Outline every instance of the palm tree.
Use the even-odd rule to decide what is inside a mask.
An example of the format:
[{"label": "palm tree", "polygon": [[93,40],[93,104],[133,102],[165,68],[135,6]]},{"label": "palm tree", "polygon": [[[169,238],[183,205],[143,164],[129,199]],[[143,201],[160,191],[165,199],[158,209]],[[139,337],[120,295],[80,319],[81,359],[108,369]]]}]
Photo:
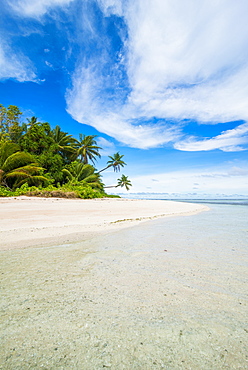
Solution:
[{"label": "palm tree", "polygon": [[38,123],[37,121],[37,117],[33,116],[32,115],[31,119],[27,118],[28,123],[23,123],[21,127],[22,127],[22,130],[24,134],[26,134],[29,128],[33,126],[34,124]]},{"label": "palm tree", "polygon": [[43,183],[48,183],[48,179],[42,175],[43,168],[38,165],[31,154],[19,151],[19,147],[15,144],[10,142],[6,142],[1,145],[0,150],[0,185],[7,187],[11,189],[15,189],[19,187],[24,183],[28,183],[28,185],[39,185]]},{"label": "palm tree", "polygon": [[97,173],[99,173],[111,167],[113,167],[115,172],[119,172],[120,171],[120,167],[123,167],[127,164],[121,159],[125,156],[124,155],[120,155],[119,152],[118,152],[113,155],[114,156],[109,156],[110,160],[106,163],[109,164],[104,168]]},{"label": "palm tree", "polygon": [[130,179],[129,181],[128,176],[122,175],[120,179],[117,179],[117,185],[110,186],[106,186],[103,188],[111,188],[124,187],[125,185],[126,190],[130,190],[129,189],[132,185]]},{"label": "palm tree", "polygon": [[69,157],[76,153],[76,148],[77,140],[72,137],[72,135],[68,135],[68,133],[66,132],[61,131],[61,128],[57,125],[51,132],[51,136],[54,140],[58,147],[58,152],[67,157]]},{"label": "palm tree", "polygon": [[77,151],[76,154],[77,154],[76,158],[80,156],[81,160],[84,164],[88,164],[89,160],[94,164],[96,160],[96,157],[102,158],[99,152],[99,150],[103,148],[98,146],[96,141],[95,139],[96,135],[90,135],[86,136],[86,135],[79,134],[79,140],[76,140]]},{"label": "palm tree", "polygon": [[117,180],[117,186],[115,187],[125,187],[127,191],[128,191],[131,186],[132,186],[131,182],[128,178],[128,176],[122,175],[120,179]]},{"label": "palm tree", "polygon": [[69,168],[64,168],[62,171],[68,180],[73,184],[79,183],[83,184],[87,184],[91,186],[93,188],[97,188],[101,190],[103,189],[103,184],[101,181],[99,173],[95,173],[95,169],[92,165],[74,161],[67,167]]},{"label": "palm tree", "polygon": [[38,123],[37,118],[38,117],[32,116],[31,119],[27,118],[28,124],[28,126],[31,126],[37,123]]}]

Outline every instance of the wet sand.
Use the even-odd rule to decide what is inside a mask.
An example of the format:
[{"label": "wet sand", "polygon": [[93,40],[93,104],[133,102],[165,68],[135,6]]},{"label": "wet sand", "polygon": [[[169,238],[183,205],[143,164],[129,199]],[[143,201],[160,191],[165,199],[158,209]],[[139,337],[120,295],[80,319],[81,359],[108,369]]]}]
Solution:
[{"label": "wet sand", "polygon": [[39,198],[22,196],[13,198],[0,198],[0,249],[10,249],[69,243],[78,241],[87,240],[100,233],[101,234],[152,219],[160,217],[183,215],[190,215],[209,209],[202,205],[165,201],[114,199],[93,199],[89,200],[77,199],[45,198]]}]

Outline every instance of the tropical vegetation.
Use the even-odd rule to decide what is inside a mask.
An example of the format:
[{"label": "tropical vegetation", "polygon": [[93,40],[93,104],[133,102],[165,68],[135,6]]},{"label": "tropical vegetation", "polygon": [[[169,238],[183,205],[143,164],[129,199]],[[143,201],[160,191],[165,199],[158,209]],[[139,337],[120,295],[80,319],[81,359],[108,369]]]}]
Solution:
[{"label": "tropical vegetation", "polygon": [[123,155],[118,152],[109,157],[106,167],[100,170],[95,167],[97,159],[101,158],[101,147],[97,144],[97,135],[87,135],[79,134],[79,138],[75,138],[67,132],[62,131],[61,127],[57,125],[53,128],[48,122],[41,122],[34,116],[22,123],[22,113],[18,107],[11,105],[6,108],[0,104],[0,196],[15,196],[19,195],[42,196],[51,196],[73,198],[77,197],[84,198],[98,198],[111,196],[105,193],[105,188],[116,187],[125,187],[128,191],[132,182],[123,174],[117,181],[117,186],[106,186],[103,182],[101,176],[102,172],[112,167],[115,172],[119,172],[126,164],[123,159]]}]

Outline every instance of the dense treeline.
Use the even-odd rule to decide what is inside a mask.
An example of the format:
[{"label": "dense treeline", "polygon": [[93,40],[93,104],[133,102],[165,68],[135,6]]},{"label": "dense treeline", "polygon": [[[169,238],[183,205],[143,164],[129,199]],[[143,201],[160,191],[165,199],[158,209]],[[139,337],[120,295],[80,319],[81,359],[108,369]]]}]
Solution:
[{"label": "dense treeline", "polygon": [[[101,156],[100,152],[102,148],[98,146],[95,135],[79,135],[79,140],[66,132],[62,131],[60,127],[51,128],[50,124],[46,122],[39,122],[36,117],[32,117],[25,123],[21,122],[22,114],[18,107],[11,105],[6,108],[0,104],[0,196],[6,196],[26,194],[30,195],[91,198],[106,197],[107,195],[104,190],[105,186],[101,179],[101,172],[111,167],[117,172],[127,164],[123,160],[123,155],[116,153],[109,157],[106,167],[99,171],[94,167],[95,163]],[[131,185],[131,181],[123,174],[114,187],[123,186],[128,190]]]}]

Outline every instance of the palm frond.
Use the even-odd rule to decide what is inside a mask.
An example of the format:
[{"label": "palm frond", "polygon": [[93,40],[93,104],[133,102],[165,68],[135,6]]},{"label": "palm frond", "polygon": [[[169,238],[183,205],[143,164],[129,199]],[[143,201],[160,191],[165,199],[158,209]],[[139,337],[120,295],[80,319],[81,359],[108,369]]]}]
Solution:
[{"label": "palm frond", "polygon": [[62,169],[63,174],[70,180],[74,179],[73,178],[73,176],[70,171],[66,169]]},{"label": "palm frond", "polygon": [[1,168],[7,158],[16,152],[18,152],[20,149],[19,145],[16,144],[11,142],[5,142],[1,144],[0,149],[0,166]]},{"label": "palm frond", "polygon": [[48,181],[49,180],[45,177],[41,175],[38,175],[34,176],[29,176],[26,178],[19,181],[19,179],[15,182],[14,187],[14,188],[18,188],[19,187],[25,183],[26,183],[30,186],[38,186],[42,184],[46,184]]},{"label": "palm frond", "polygon": [[10,171],[13,169],[18,168],[31,163],[35,162],[33,157],[31,154],[23,152],[16,152],[8,157],[5,161],[2,166],[2,170],[6,172]]}]

